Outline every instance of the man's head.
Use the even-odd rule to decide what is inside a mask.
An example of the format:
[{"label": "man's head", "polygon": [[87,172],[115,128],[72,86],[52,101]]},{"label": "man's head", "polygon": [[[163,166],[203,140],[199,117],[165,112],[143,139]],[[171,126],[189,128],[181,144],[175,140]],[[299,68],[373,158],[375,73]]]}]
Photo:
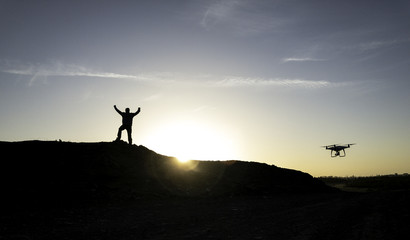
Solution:
[{"label": "man's head", "polygon": [[125,109],[126,113],[129,113],[131,111],[129,110],[131,109],[127,108]]}]

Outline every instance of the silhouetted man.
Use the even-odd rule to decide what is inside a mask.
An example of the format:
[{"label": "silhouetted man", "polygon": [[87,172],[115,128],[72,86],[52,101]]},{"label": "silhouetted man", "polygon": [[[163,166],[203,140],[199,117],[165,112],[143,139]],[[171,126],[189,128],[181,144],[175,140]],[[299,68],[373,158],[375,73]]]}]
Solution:
[{"label": "silhouetted man", "polygon": [[126,108],[125,112],[121,112],[114,104],[114,108],[122,117],[122,125],[119,127],[116,141],[118,141],[121,139],[121,135],[123,130],[127,130],[128,137],[128,141],[131,146],[132,144],[132,140],[131,136],[132,130],[132,125],[133,117],[137,115],[140,111],[140,106],[137,111],[138,112],[132,113],[130,113],[130,109],[128,108]]}]

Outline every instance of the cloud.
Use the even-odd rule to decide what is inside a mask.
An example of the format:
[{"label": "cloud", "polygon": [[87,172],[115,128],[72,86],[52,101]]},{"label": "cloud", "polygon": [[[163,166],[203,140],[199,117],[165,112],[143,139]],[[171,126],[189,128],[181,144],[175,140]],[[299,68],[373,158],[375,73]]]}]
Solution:
[{"label": "cloud", "polygon": [[92,77],[111,78],[134,79],[144,79],[144,77],[133,75],[127,75],[108,72],[100,72],[91,70],[81,66],[75,65],[68,65],[59,63],[55,63],[50,65],[42,65],[44,64],[38,65],[28,64],[3,68],[1,71],[7,73],[20,75],[53,76],[70,76],[77,77],[75,76],[86,77]]},{"label": "cloud", "polygon": [[398,45],[402,44],[406,44],[410,42],[410,38],[403,38],[401,39],[380,40],[372,40],[361,42],[341,47],[343,48],[340,49],[345,50],[352,51],[361,53],[390,47],[395,47]]},{"label": "cloud", "polygon": [[207,30],[212,30],[217,28],[221,28],[225,30],[230,31],[243,36],[252,35],[263,33],[283,25],[283,20],[273,17],[266,9],[268,6],[262,2],[256,2],[241,0],[221,0],[212,2],[204,11],[200,22],[200,25]]},{"label": "cloud", "polygon": [[162,97],[160,93],[157,93],[146,97],[141,100],[141,101],[146,102],[155,101],[161,98]]},{"label": "cloud", "polygon": [[[188,84],[192,86],[231,87],[289,87],[296,88],[315,89],[329,87],[345,86],[351,84],[348,82],[340,82],[338,83],[320,80],[291,79],[285,78],[265,78],[234,76],[217,76],[210,74],[198,74],[194,75],[179,73],[164,72],[142,73],[137,75],[123,74],[111,72],[96,71],[81,66],[69,64],[64,64],[57,62],[53,64],[18,64],[14,63],[10,64],[0,64],[0,71],[11,74],[30,76],[29,85],[30,87],[37,81],[41,80],[46,83],[48,77],[89,77],[100,78],[119,79],[137,81],[145,81],[153,83],[182,84]],[[160,98],[161,94],[157,93],[146,97],[141,101],[154,101]],[[293,59],[293,61],[304,61],[302,60],[297,60]]]},{"label": "cloud", "polygon": [[364,51],[372,50],[377,49],[384,47],[387,47],[392,46],[398,44],[410,42],[410,39],[395,39],[393,40],[383,40],[385,41],[380,40],[376,40],[362,43],[358,45],[359,50]]},{"label": "cloud", "polygon": [[252,78],[236,77],[227,77],[220,81],[216,82],[216,85],[222,87],[240,87],[253,86],[255,87],[259,86],[288,87],[307,88],[311,89],[329,87],[335,85],[327,81],[315,81],[300,79],[282,79],[278,78],[274,79]]},{"label": "cloud", "polygon": [[204,106],[200,106],[192,110],[192,113],[197,113],[205,111],[212,110],[216,109],[217,108],[207,105],[202,105]]},{"label": "cloud", "polygon": [[8,64],[1,64],[0,71],[11,74],[31,76],[29,82],[29,86],[33,85],[37,81],[41,79],[46,82],[48,77],[85,77],[106,78],[119,79],[139,81],[144,81],[163,80],[169,77],[170,73],[160,73],[140,74],[134,75],[126,74],[122,74],[111,72],[96,71],[85,67],[71,64],[63,64],[59,62],[55,62],[51,64],[23,64],[14,62],[2,61]]},{"label": "cloud", "polygon": [[284,58],[283,57],[282,62],[286,63],[289,62],[304,62],[315,61],[313,62],[318,61],[328,61],[325,59],[309,58],[298,58],[292,57],[294,58]]},{"label": "cloud", "polygon": [[239,3],[239,1],[235,0],[224,0],[213,3],[205,10],[202,19],[200,23],[203,28],[208,29],[214,25],[228,18],[230,18],[233,13],[234,9],[236,8]]}]

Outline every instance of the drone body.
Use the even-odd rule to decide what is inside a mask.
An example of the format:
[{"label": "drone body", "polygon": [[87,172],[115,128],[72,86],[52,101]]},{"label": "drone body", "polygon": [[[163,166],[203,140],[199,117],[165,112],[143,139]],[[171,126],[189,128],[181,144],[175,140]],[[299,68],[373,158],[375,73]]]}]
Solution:
[{"label": "drone body", "polygon": [[[354,143],[352,144],[348,144],[342,145],[336,144],[324,146],[322,146],[326,148],[326,150],[331,150],[331,157],[345,157],[346,155],[345,149],[348,148],[350,148],[350,146],[355,145]],[[342,154],[341,155],[341,150],[344,153]]]}]

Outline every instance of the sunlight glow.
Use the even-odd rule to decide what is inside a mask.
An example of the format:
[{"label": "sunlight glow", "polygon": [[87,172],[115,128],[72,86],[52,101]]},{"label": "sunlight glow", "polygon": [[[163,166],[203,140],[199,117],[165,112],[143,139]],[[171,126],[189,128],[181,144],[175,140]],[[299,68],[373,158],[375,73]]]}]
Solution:
[{"label": "sunlight glow", "polygon": [[223,132],[200,123],[191,121],[184,121],[166,125],[159,129],[156,133],[152,134],[149,138],[144,140],[147,146],[162,154],[176,157],[181,162],[186,162],[190,160],[231,160],[237,158],[232,142],[225,136]]},{"label": "sunlight glow", "polygon": [[179,162],[184,163],[188,162],[189,160],[190,162],[190,159],[181,157],[179,157],[177,158]]}]

